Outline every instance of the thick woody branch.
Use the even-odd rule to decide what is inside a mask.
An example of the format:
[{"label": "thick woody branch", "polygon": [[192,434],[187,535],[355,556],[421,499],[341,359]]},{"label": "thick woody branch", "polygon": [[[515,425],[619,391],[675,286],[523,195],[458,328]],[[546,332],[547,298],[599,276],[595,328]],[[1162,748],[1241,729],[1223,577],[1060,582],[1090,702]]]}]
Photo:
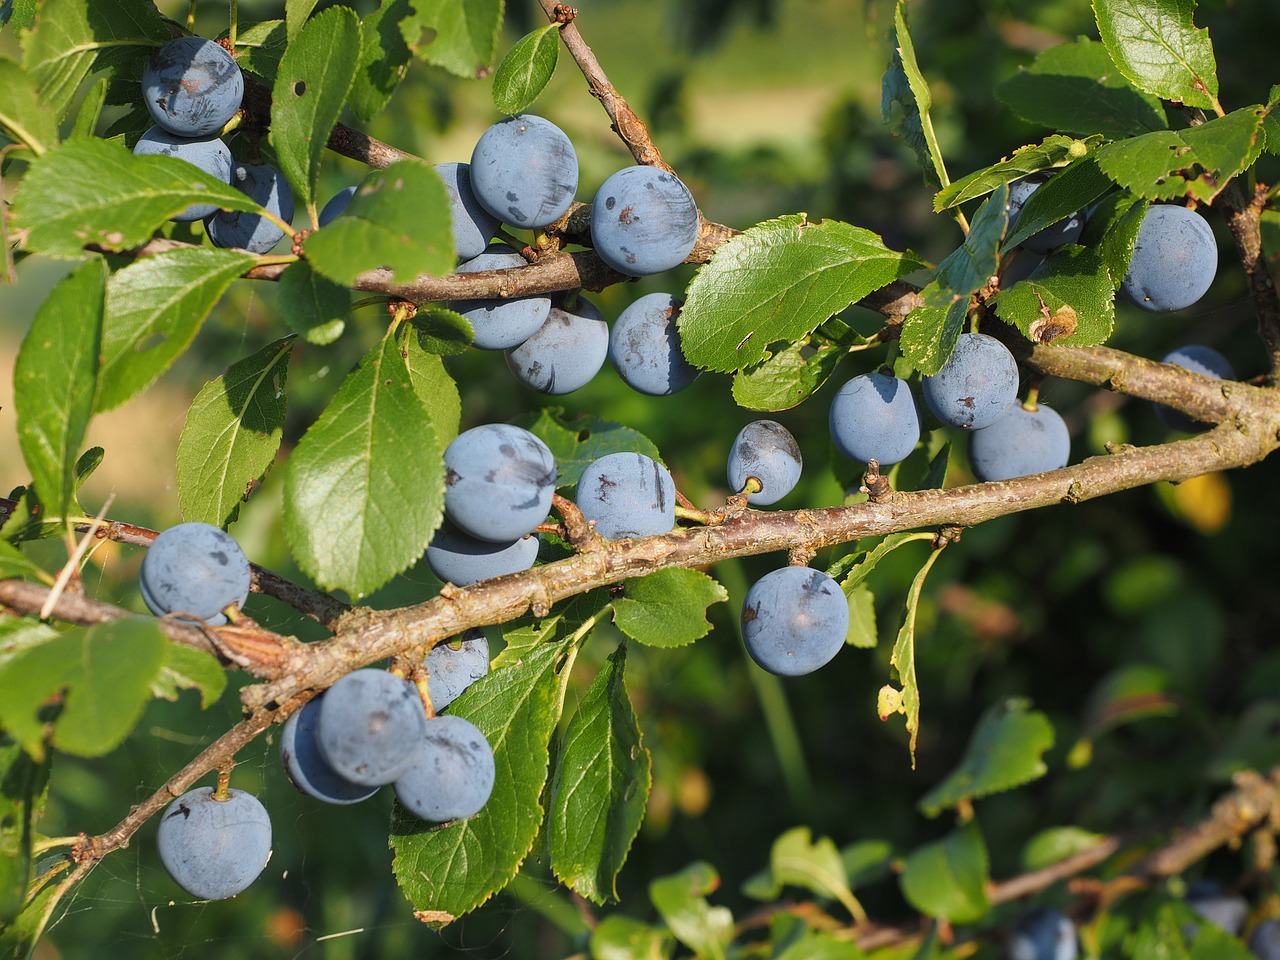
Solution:
[{"label": "thick woody branch", "polygon": [[1269,379],[1274,383],[1280,378],[1280,300],[1262,248],[1260,229],[1260,217],[1266,201],[1267,187],[1259,185],[1250,197],[1238,176],[1223,192],[1220,200],[1229,230],[1235,243],[1248,283],[1257,318],[1258,331],[1267,354]]}]

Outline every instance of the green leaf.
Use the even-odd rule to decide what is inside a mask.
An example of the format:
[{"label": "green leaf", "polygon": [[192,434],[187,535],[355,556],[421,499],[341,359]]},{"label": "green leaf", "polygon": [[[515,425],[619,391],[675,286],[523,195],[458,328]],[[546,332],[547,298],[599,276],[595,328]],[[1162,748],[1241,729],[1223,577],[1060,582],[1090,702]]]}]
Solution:
[{"label": "green leaf", "polygon": [[597,589],[556,604],[548,616],[541,618],[526,617],[506,625],[503,630],[504,647],[492,661],[493,669],[520,662],[528,653],[547,644],[557,643],[576,634],[585,627],[587,632],[602,619],[611,602],[608,589]]},{"label": "green leaf", "polygon": [[775,934],[774,944],[776,952],[771,956],[771,960],[863,960],[867,955],[854,943],[846,939],[840,939],[834,934],[811,930],[797,919],[796,936],[780,941]]},{"label": "green leaf", "polygon": [[443,181],[429,165],[416,160],[402,160],[365,178],[343,215],[305,239],[305,251],[314,268],[340,284],[351,287],[360,273],[386,266],[395,282],[411,282],[420,274],[440,276],[450,273],[456,262],[447,194]]},{"label": "green leaf", "polygon": [[986,887],[990,875],[985,843],[976,821],[971,821],[944,838],[917,849],[907,856],[900,879],[901,889],[906,899],[914,908],[931,917],[962,923],[974,922],[985,914],[989,906]]},{"label": "green leaf", "polygon": [[314,210],[315,192],[321,158],[355,77],[361,53],[361,27],[357,13],[348,7],[336,6],[324,10],[307,21],[291,40],[279,64],[272,92],[270,143],[275,150],[279,167],[294,190],[296,198],[310,210]]},{"label": "green leaf", "polygon": [[732,390],[734,399],[740,407],[753,410],[778,411],[795,407],[821,388],[834,371],[847,351],[838,345],[800,341],[764,358],[760,363],[739,371],[734,375]]},{"label": "green leaf", "polygon": [[933,539],[934,533],[914,533],[904,532],[886,535],[869,551],[854,552],[842,558],[826,570],[827,575],[837,579],[844,578],[841,584],[846,594],[851,595],[875,569],[880,560],[907,543]]},{"label": "green leaf", "polygon": [[592,931],[590,937],[590,954],[593,960],[667,960],[672,953],[673,941],[667,933],[625,915],[614,913],[604,917]]},{"label": "green leaf", "polygon": [[849,886],[844,862],[833,841],[825,836],[814,842],[809,827],[799,826],[788,830],[776,838],[772,846],[767,883],[760,877],[744,892],[756,899],[776,901],[784,887],[791,886],[807,890],[821,898],[838,900],[857,918],[862,913]]},{"label": "green leaf", "polygon": [[1109,271],[1103,254],[1095,248],[1069,247],[1054,252],[1027,278],[1000,292],[994,300],[1000,320],[1018,327],[1031,342],[1078,346],[1102,344],[1111,336],[1115,320],[1114,292],[1119,280]]},{"label": "green leaf", "polygon": [[20,913],[12,923],[0,925],[0,957],[16,960],[27,960],[43,933],[57,902],[69,890],[49,877],[45,879],[39,890],[24,904]]},{"label": "green leaf", "polygon": [[276,19],[241,26],[237,34],[236,45],[236,59],[242,70],[253,74],[272,86],[278,74],[279,64],[288,46],[288,35],[285,21]]},{"label": "green leaf", "polygon": [[397,340],[388,334],[344,381],[333,400],[300,441],[288,461],[284,490],[284,526],[291,550],[300,567],[324,589],[341,588],[361,598],[418,560],[441,520],[444,488],[443,448],[435,434],[426,408],[414,388]]},{"label": "green leaf", "polygon": [[257,258],[245,252],[204,247],[171,249],[136,261],[112,275],[107,285],[106,308],[102,339],[102,364],[95,408],[99,412],[113,409],[144,390],[186,350],[206,317],[233,281],[251,267]]},{"label": "green leaf", "polygon": [[560,881],[594,904],[618,899],[616,880],[644,817],[651,779],[649,751],[644,747],[638,722],[626,691],[624,678],[626,650],[625,642],[614,652],[588,688],[565,734],[550,791],[550,808],[547,825],[552,869]]},{"label": "green leaf", "polygon": [[1222,191],[1230,180],[1251,166],[1261,152],[1264,141],[1262,126],[1265,109],[1259,105],[1238,110],[1198,126],[1176,131],[1160,131],[1106,145],[1098,150],[1097,157],[1101,170],[1122,187],[1141,197],[1166,200],[1186,196],[1208,204]]},{"label": "green leaf", "polygon": [[103,315],[107,268],[102,258],[93,258],[74,270],[54,288],[40,306],[16,358],[14,370],[14,396],[19,444],[39,496],[55,518],[67,517],[75,503],[76,465],[82,441],[93,412],[102,337]]},{"label": "green leaf", "polygon": [[728,908],[710,906],[705,896],[719,888],[720,880],[714,866],[704,862],[695,862],[679,873],[651,881],[649,888],[650,899],[674,935],[698,955],[724,956],[724,948],[733,938],[733,916]]},{"label": "green leaf", "polygon": [[493,78],[492,93],[493,101],[499,112],[505,115],[521,114],[537,99],[551,79],[556,68],[560,43],[559,24],[552,22],[526,35],[514,44],[497,68]]},{"label": "green leaf", "polygon": [[37,823],[42,813],[46,795],[50,761],[48,756],[41,762],[33,761],[26,751],[6,734],[0,731],[0,926],[7,926],[22,910],[32,872],[31,847]]},{"label": "green leaf", "polygon": [[456,355],[467,351],[474,341],[474,330],[470,322],[459,313],[437,305],[419,309],[410,321],[418,332],[418,341],[421,347],[429,352],[442,356]]},{"label": "green leaf", "polygon": [[318,0],[286,0],[285,6],[288,38],[292,40],[302,29],[317,4]]},{"label": "green leaf", "polygon": [[890,875],[893,870],[894,851],[892,843],[882,840],[862,840],[849,845],[841,849],[841,857],[849,884],[852,889],[876,883]]},{"label": "green leaf", "polygon": [[680,568],[671,568],[625,581],[625,595],[614,602],[615,622],[624,634],[646,645],[657,647],[679,647],[693,642],[710,632],[711,626],[704,614],[711,604],[728,601],[728,593],[719,583],[700,571]]},{"label": "green leaf", "polygon": [[406,74],[412,54],[403,37],[400,24],[414,13],[409,0],[383,0],[382,6],[363,20],[360,58],[348,99],[348,105],[360,121],[367,122],[383,109]]},{"label": "green leaf", "polygon": [[178,445],[177,458],[178,493],[184,519],[224,527],[236,517],[241,503],[272,466],[282,438],[287,402],[285,387],[294,337],[286,337],[233,364],[224,375],[206,383],[192,402]]},{"label": "green leaf", "polygon": [[937,186],[946,185],[948,178],[930,115],[931,97],[927,82],[920,71],[906,20],[906,0],[899,0],[895,7],[894,24],[889,35],[889,44],[893,54],[882,80],[882,115],[894,135],[902,137],[916,153],[926,181]]},{"label": "green leaf", "polygon": [[1086,156],[1097,144],[1092,140],[1079,140],[1070,136],[1052,135],[1041,143],[1022,147],[1014,151],[1011,157],[961,178],[939,191],[934,197],[934,211],[939,212],[988,194],[998,186],[1029,174],[1070,163]]},{"label": "green leaf", "polygon": [[1193,21],[1195,0],[1094,0],[1093,6],[1102,42],[1120,72],[1139,89],[1162,99],[1185,103],[1189,106],[1213,109],[1217,104],[1218,83],[1214,53],[1207,29],[1195,29]]},{"label": "green leaf", "polygon": [[873,593],[864,585],[859,585],[847,593],[850,619],[846,643],[858,648],[871,649],[878,645],[878,637]]},{"label": "green leaf", "polygon": [[1033,836],[1023,849],[1022,860],[1023,870],[1033,872],[1046,868],[1077,854],[1093,848],[1108,838],[1104,835],[1073,826],[1046,828]]},{"label": "green leaf", "polygon": [[537,416],[527,415],[511,421],[524,427],[544,441],[553,454],[557,467],[557,487],[562,488],[575,485],[584,469],[595,460],[606,455],[619,452],[633,452],[643,454],[661,462],[661,457],[655,445],[636,430],[594,416],[580,415],[571,419],[564,417],[561,408],[544,408]]},{"label": "green leaf", "polygon": [[890,658],[890,666],[895,669],[901,688],[889,695],[894,702],[894,708],[888,712],[884,710],[886,690],[881,691],[881,719],[885,720],[892,713],[899,712],[905,715],[905,725],[910,737],[909,748],[913,770],[915,765],[915,754],[919,725],[920,700],[915,671],[915,624],[920,595],[926,578],[933,564],[941,553],[941,546],[935,546],[912,582],[906,601],[905,615]]},{"label": "green leaf", "polygon": [[987,709],[971,735],[965,754],[957,767],[918,802],[918,807],[927,817],[936,817],[943,809],[955,807],[981,797],[1009,790],[1043,776],[1048,769],[1041,757],[1054,744],[1054,730],[1046,715],[1029,709],[1029,700],[1012,698]]},{"label": "green leaf", "polygon": [[33,25],[36,13],[36,0],[8,0],[0,5],[0,28],[11,23],[16,28],[27,30]]},{"label": "green leaf", "polygon": [[1116,68],[1102,43],[1081,37],[1074,41],[1060,44],[1041,52],[1032,64],[995,87],[996,96],[1022,119],[1049,128],[1082,136],[1098,134],[1115,140],[1167,128],[1167,120],[1160,99],[1136,89]]},{"label": "green leaf", "polygon": [[[414,4],[416,16],[405,22],[406,40],[421,59],[465,79],[472,79],[485,75],[493,62],[497,40],[503,17],[503,0],[419,0]],[[420,43],[420,37],[430,38]]]},{"label": "green leaf", "polygon": [[53,710],[51,745],[67,753],[87,757],[102,756],[117,746],[135,726],[150,696],[151,687],[164,664],[167,640],[154,622],[140,618],[128,618],[88,628],[76,628],[34,646],[27,647],[0,663],[0,724],[36,761],[43,759],[50,711],[45,706],[57,698],[60,705]]},{"label": "green leaf", "polygon": [[792,342],[807,336],[834,314],[893,281],[925,265],[912,254],[889,250],[873,232],[838,221],[809,222],[802,212],[757,224],[720,247],[688,287],[688,298],[678,318],[683,351],[690,362],[713,371],[732,372],[763,361],[770,345],[779,341]]},{"label": "green leaf", "polygon": [[445,924],[480,905],[509,883],[532,846],[544,816],[539,802],[549,765],[548,743],[560,716],[562,679],[556,675],[567,647],[560,644],[534,649],[507,668],[497,669],[474,684],[449,710],[479,726],[493,747],[496,773],[493,791],[483,811],[470,818],[440,826],[422,822],[395,805],[389,837],[395,853],[392,871],[422,921],[434,924]]},{"label": "green leaf", "polygon": [[227,685],[227,674],[219,662],[211,655],[203,651],[169,642],[165,647],[163,665],[151,685],[151,696],[172,701],[176,700],[181,689],[194,689],[200,692],[202,710],[206,709],[220,698]]},{"label": "green leaf", "polygon": [[461,417],[461,402],[457,385],[439,356],[424,349],[419,342],[419,337],[409,335],[405,340],[402,351],[412,387],[422,402],[434,431],[437,443],[442,449],[457,436]]},{"label": "green leaf", "polygon": [[90,85],[78,109],[68,137],[90,137],[95,135],[106,101],[109,89],[108,76],[103,76]]},{"label": "green leaf", "polygon": [[46,0],[41,4],[34,31],[23,38],[23,65],[37,83],[41,100],[55,122],[65,116],[82,82],[92,73],[105,68],[123,66],[143,61],[157,48],[172,39],[172,34],[151,0]]},{"label": "green leaf", "polygon": [[0,540],[0,579],[18,578],[52,583],[52,579],[40,567],[25,556],[18,547],[4,540]]},{"label": "green leaf", "polygon": [[285,323],[309,343],[324,345],[334,342],[342,333],[351,310],[351,295],[349,289],[314,271],[309,260],[299,260],[288,267],[280,276],[280,313]]},{"label": "green leaf", "polygon": [[58,142],[57,119],[40,102],[35,83],[17,62],[0,56],[0,124],[13,140],[25,143],[37,156]]},{"label": "green leaf", "polygon": [[120,143],[94,138],[80,138],[67,141],[42,155],[31,167],[14,202],[14,216],[19,226],[28,229],[27,245],[31,250],[64,259],[81,259],[86,245],[95,244],[112,251],[123,251],[144,244],[161,225],[194,202],[214,203],[227,210],[259,211],[261,207],[227,183],[222,183],[185,161],[163,156],[135,156]]},{"label": "green leaf", "polygon": [[1270,90],[1267,103],[1267,113],[1263,123],[1263,131],[1265,143],[1264,148],[1269,154],[1280,154],[1280,85],[1274,85]]}]

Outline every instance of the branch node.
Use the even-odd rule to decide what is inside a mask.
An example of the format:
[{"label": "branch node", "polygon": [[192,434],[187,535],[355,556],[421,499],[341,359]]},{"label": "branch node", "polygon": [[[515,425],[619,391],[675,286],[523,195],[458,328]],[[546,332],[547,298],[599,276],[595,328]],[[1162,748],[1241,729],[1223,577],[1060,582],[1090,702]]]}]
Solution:
[{"label": "branch node", "polygon": [[872,503],[881,503],[888,499],[894,492],[887,477],[880,473],[880,467],[877,460],[871,459],[868,463],[866,472],[864,476],[860,492],[867,494]]}]

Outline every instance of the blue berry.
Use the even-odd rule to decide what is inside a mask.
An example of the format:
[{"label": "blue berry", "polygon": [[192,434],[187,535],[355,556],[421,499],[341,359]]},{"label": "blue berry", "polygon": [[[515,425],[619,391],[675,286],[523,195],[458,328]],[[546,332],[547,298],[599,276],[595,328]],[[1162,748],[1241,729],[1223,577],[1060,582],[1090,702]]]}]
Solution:
[{"label": "blue berry", "polygon": [[1009,960],[1076,960],[1078,949],[1075,929],[1070,919],[1058,910],[1050,908],[1038,908],[1025,914],[1014,924],[1009,937]]},{"label": "blue berry", "polygon": [[444,182],[449,197],[452,227],[456,254],[462,260],[469,260],[483,254],[500,226],[500,221],[486,210],[476,198],[471,187],[469,163],[454,163],[437,164],[435,169]]},{"label": "blue berry", "polygon": [[[176,157],[187,162],[220,181],[230,183],[233,165],[233,158],[226,144],[219,138],[197,139],[180,137],[168,132],[158,125],[154,125],[141,135],[132,152],[139,156],[156,155]],[[171,219],[178,222],[188,222],[202,219],[219,211],[215,204],[193,204]]]},{"label": "blue berry", "polygon": [[462,532],[484,540],[511,543],[531,533],[546,519],[555,490],[557,473],[553,455],[543,441],[523,428],[502,424],[487,424],[465,431],[450,443],[444,454],[446,472],[445,513]]},{"label": "blue berry", "polygon": [[829,414],[829,432],[834,444],[840,452],[854,460],[864,463],[874,459],[882,466],[894,465],[906,458],[914,449],[919,439],[921,430],[918,408],[907,382],[891,375],[874,372],[853,378],[842,387],[833,399]]},{"label": "blue berry", "polygon": [[242,605],[249,594],[251,582],[250,564],[236,541],[220,528],[202,522],[187,522],[170,527],[158,535],[146,553],[139,571],[139,586],[142,597],[151,612],[159,616],[177,613],[187,614],[216,626],[227,622],[221,611],[227,607]]},{"label": "blue berry", "polygon": [[408,770],[397,779],[394,787],[398,801],[414,816],[432,822],[444,822],[466,818],[478,813],[489,799],[495,781],[495,767],[492,748],[482,732],[468,720],[454,716],[438,716],[427,722],[427,730]]},{"label": "blue berry", "polygon": [[590,301],[579,295],[573,309],[553,305],[542,326],[521,344],[506,351],[507,364],[516,380],[531,389],[550,395],[568,394],[586,385],[602,367],[608,354],[609,329],[599,309]]},{"label": "blue berry", "polygon": [[361,786],[346,780],[333,771],[320,751],[316,738],[319,714],[323,693],[290,716],[282,728],[280,748],[282,763],[290,780],[299,791],[325,803],[340,805],[349,805],[369,798],[377,792],[377,787]]},{"label": "blue berry", "polygon": [[335,194],[328,200],[318,215],[318,225],[323,227],[345,212],[357,190],[357,186],[348,186]]},{"label": "blue berry", "polygon": [[[1233,381],[1237,376],[1231,363],[1219,352],[1209,347],[1200,345],[1189,345],[1178,348],[1162,358],[1162,362],[1176,365],[1203,376]],[[1202,423],[1179,411],[1161,404],[1154,404],[1153,408],[1159,419],[1172,429],[1189,433],[1200,433],[1210,429],[1211,425]]]},{"label": "blue berry", "polygon": [[747,651],[755,662],[768,672],[782,676],[801,676],[815,671],[833,659],[845,643],[849,622],[848,601],[840,585],[825,573],[806,567],[792,566],[773,571],[760,579],[749,589],[741,614],[742,635]]},{"label": "blue berry", "polygon": [[1184,309],[1198,302],[1209,289],[1216,275],[1218,259],[1217,245],[1208,222],[1198,213],[1177,205],[1163,204],[1149,207],[1139,230],[1129,267],[1120,290],[1131,303],[1149,312],[1166,312]]},{"label": "blue berry", "polygon": [[639,392],[653,396],[669,395],[688,387],[699,375],[700,371],[685,359],[682,352],[677,324],[681,303],[668,293],[654,293],[640,297],[624,309],[613,325],[609,343],[609,358],[620,376],[628,385]]},{"label": "blue berry", "polygon": [[219,133],[240,107],[244,91],[244,82],[240,68],[229,52],[214,41],[198,37],[186,36],[172,40],[152,54],[143,70],[142,81],[143,99],[155,122],[174,134],[187,137],[206,137]]},{"label": "blue berry", "polygon": [[1226,893],[1216,881],[1208,880],[1193,884],[1187,893],[1186,903],[1202,917],[1233,936],[1238,936],[1243,928],[1249,912],[1249,904],[1241,895]]},{"label": "blue berry", "polygon": [[489,644],[485,634],[480,629],[471,629],[459,636],[436,645],[428,653],[423,664],[428,674],[428,690],[434,710],[438,712],[445,710],[473,683],[487,674],[490,668]]},{"label": "blue berry", "polygon": [[676,501],[674,481],[665,467],[651,458],[640,453],[620,452],[597,459],[584,470],[577,483],[576,504],[588,521],[595,521],[596,530],[607,539],[648,536],[670,532],[674,526]]},{"label": "blue berry", "polygon": [[1012,479],[1061,468],[1067,464],[1070,452],[1070,440],[1067,427],[1058,413],[1041,402],[1031,411],[1016,401],[1008,408],[1006,415],[989,426],[973,431],[969,437],[969,461],[974,474],[982,481],[996,481]]},{"label": "blue berry", "polygon": [[781,424],[771,420],[759,420],[746,425],[735,438],[727,463],[727,476],[730,488],[736,493],[744,489],[750,477],[760,481],[761,489],[748,495],[748,503],[763,506],[771,505],[786,496],[797,484],[801,475],[803,462],[799,446],[790,432]]},{"label": "blue berry", "polygon": [[325,692],[318,717],[316,739],[323,759],[338,776],[354,784],[365,786],[378,786],[392,782],[408,768],[425,729],[426,719],[422,698],[413,684],[384,670],[364,668],[344,676]]},{"label": "blue berry", "polygon": [[1280,919],[1265,919],[1257,925],[1249,936],[1248,943],[1249,948],[1259,960],[1280,960]]},{"label": "blue berry", "polygon": [[[1022,241],[1021,246],[1030,252],[1045,255],[1064,245],[1076,243],[1083,232],[1086,217],[1083,210],[1077,210],[1062,220],[1048,226]],[[1008,233],[1012,233],[1023,207],[1032,194],[1043,185],[1044,180],[1034,177],[1027,177],[1010,184],[1007,207],[1009,216]]]},{"label": "blue berry", "polygon": [[674,174],[652,166],[634,166],[619,171],[608,178],[595,195],[591,212],[592,243],[596,252],[606,264],[621,273],[639,277],[663,272],[683,262],[696,244],[700,222],[696,202],[687,187]]},{"label": "blue berry", "polygon": [[435,535],[426,552],[427,564],[440,580],[460,586],[467,586],[480,581],[530,569],[537,557],[540,540],[535,536],[528,536],[509,543],[481,540],[467,535],[446,521]]},{"label": "blue berry", "polygon": [[[239,248],[255,254],[266,254],[285,236],[285,232],[276,224],[260,214],[241,211],[221,211],[205,219],[206,230],[214,245],[223,248]],[[290,187],[279,170],[269,165],[239,164],[233,171],[232,184],[255,202],[287,223],[291,222],[294,214],[294,198]]]},{"label": "blue berry", "polygon": [[532,115],[519,115],[504,119],[488,128],[475,145],[470,164],[471,188],[478,202],[501,222],[520,228],[544,227],[558,220],[572,205],[578,184],[578,161],[573,145],[563,131],[550,121]]},{"label": "blue berry", "polygon": [[952,354],[936,375],[922,377],[922,394],[929,408],[939,420],[948,425],[969,429],[979,429],[992,423],[1003,416],[1016,397],[1019,379],[1017,364],[1007,347],[994,338],[984,334],[962,333]]},{"label": "blue berry", "polygon": [[212,787],[198,787],[175,799],[160,818],[156,841],[162,863],[173,880],[191,896],[205,900],[225,899],[241,893],[259,876],[269,859],[272,837],[271,823],[265,809],[254,795],[230,788],[226,799],[217,799]]},{"label": "blue berry", "polygon": [[[539,330],[548,317],[552,302],[548,296],[531,296],[514,299],[486,299],[451,302],[449,308],[464,316],[471,323],[474,333],[474,345],[482,349],[503,350],[518,346]],[[523,256],[506,244],[494,244],[485,252],[459,265],[456,271],[461,274],[521,267],[528,265]]]}]

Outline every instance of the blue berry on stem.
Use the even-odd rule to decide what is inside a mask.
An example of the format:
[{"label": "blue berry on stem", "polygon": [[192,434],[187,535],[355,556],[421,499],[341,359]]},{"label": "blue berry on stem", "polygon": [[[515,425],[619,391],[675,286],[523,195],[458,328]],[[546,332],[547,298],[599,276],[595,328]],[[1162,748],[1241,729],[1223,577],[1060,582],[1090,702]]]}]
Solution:
[{"label": "blue berry on stem", "polygon": [[282,727],[280,748],[282,763],[291,782],[301,792],[323,802],[336,805],[347,805],[357,803],[374,795],[379,788],[357,785],[339,776],[325,760],[316,741],[319,713],[324,694],[320,694],[291,715]]},{"label": "blue berry on stem", "polygon": [[143,99],[155,122],[174,134],[187,137],[207,137],[219,133],[240,107],[244,91],[244,80],[239,66],[229,52],[217,43],[205,38],[186,36],[174,39],[158,49],[149,57],[142,76]]},{"label": "blue berry on stem", "polygon": [[1065,423],[1056,411],[1041,402],[1031,409],[1015,401],[1004,416],[989,426],[973,431],[969,436],[969,461],[974,474],[982,481],[996,481],[1012,479],[1066,467],[1070,452],[1070,437]]},{"label": "blue berry on stem", "polygon": [[752,477],[758,482],[760,488],[748,493],[748,503],[761,506],[771,505],[786,496],[797,484],[802,473],[803,461],[799,447],[793,435],[781,424],[771,420],[760,420],[748,424],[739,432],[730,450],[727,466],[727,478],[731,489],[736,493],[743,491]]},{"label": "blue berry on stem", "polygon": [[[551,307],[551,298],[543,295],[509,299],[497,298],[450,302],[449,307],[469,320],[474,332],[474,345],[480,349],[503,350],[518,346],[538,331],[548,317]],[[457,273],[462,274],[527,266],[526,258],[506,244],[494,244],[483,253],[459,265]]]},{"label": "blue berry on stem", "polygon": [[428,689],[433,708],[437,712],[445,710],[475,682],[487,674],[490,668],[489,642],[484,633],[478,629],[473,629],[434,646],[425,657],[424,666],[428,674]]},{"label": "blue berry on stem", "polygon": [[409,765],[424,731],[426,720],[424,705],[416,687],[411,683],[380,669],[364,668],[343,676],[325,692],[318,717],[316,740],[325,761],[336,774],[349,782],[363,786],[380,786],[394,781]]},{"label": "blue berry on stem", "polygon": [[[285,235],[285,230],[262,214],[240,211],[221,211],[205,219],[206,230],[214,245],[223,248],[240,248],[259,255],[270,252]],[[262,207],[286,223],[291,223],[294,213],[294,198],[288,183],[277,168],[267,165],[239,164],[233,171],[232,184]]]},{"label": "blue berry on stem", "polygon": [[994,338],[986,334],[963,333],[959,337],[953,352],[937,375],[922,377],[922,394],[929,408],[939,420],[948,425],[969,429],[979,429],[989,425],[1004,415],[1016,397],[1019,379],[1017,363],[1006,346]]},{"label": "blue berry on stem", "polygon": [[609,343],[609,358],[621,378],[631,387],[641,393],[653,396],[664,396],[680,391],[692,384],[701,372],[686,360],[682,352],[677,324],[681,303],[668,293],[654,293],[640,297],[624,309],[613,325]]},{"label": "blue berry on stem", "polygon": [[[233,167],[233,158],[226,144],[218,137],[199,139],[175,136],[157,124],[142,134],[132,150],[134,154],[140,156],[154,155],[171,156],[185,161],[222,182],[230,184]],[[213,204],[193,204],[170,219],[179,222],[189,222],[202,219],[217,212],[219,208]]]},{"label": "blue berry on stem", "polygon": [[621,170],[606,179],[596,194],[591,208],[591,233],[594,250],[606,264],[623,274],[640,277],[662,272],[683,263],[697,242],[700,220],[696,202],[685,184],[673,173],[651,166],[635,166]]},{"label": "blue berry on stem", "polygon": [[533,532],[547,517],[555,490],[557,473],[553,455],[544,442],[524,428],[503,424],[487,424],[465,431],[450,443],[444,454],[446,473],[445,514],[462,532],[481,539],[509,544]]},{"label": "blue berry on stem", "polygon": [[919,439],[921,430],[918,408],[907,382],[891,375],[875,372],[853,378],[842,387],[833,399],[829,414],[828,431],[838,451],[854,460],[868,464],[873,458],[882,466],[895,464],[906,458],[914,449]]},{"label": "blue berry on stem", "polygon": [[249,562],[236,541],[220,528],[202,522],[187,522],[168,528],[156,537],[143,559],[139,572],[139,586],[142,597],[151,612],[159,616],[177,613],[188,614],[215,626],[227,623],[223,610],[228,607],[242,605],[249,594],[252,576]]},{"label": "blue berry on stem", "polygon": [[544,323],[523,343],[506,351],[508,366],[516,380],[531,389],[550,395],[565,395],[585,386],[602,367],[608,354],[609,329],[598,307],[584,297],[578,296],[573,307],[552,306]]},{"label": "blue berry on stem", "polygon": [[755,662],[768,672],[782,676],[799,676],[814,672],[835,657],[845,643],[849,622],[848,601],[840,585],[826,573],[806,567],[792,566],[776,570],[759,579],[749,590],[741,614],[742,635],[747,651]]},{"label": "blue berry on stem", "polygon": [[394,783],[397,800],[414,816],[432,822],[445,822],[473,816],[483,808],[491,795],[496,773],[492,748],[483,733],[469,721],[457,716],[437,716],[428,722],[426,731],[410,766]]},{"label": "blue berry on stem", "polygon": [[601,457],[589,465],[579,478],[575,502],[588,521],[595,521],[596,532],[608,539],[649,536],[669,532],[674,528],[676,502],[674,481],[665,467],[651,458],[640,453],[622,452]]},{"label": "blue berry on stem", "polygon": [[500,227],[500,221],[482,206],[472,190],[470,176],[470,165],[466,163],[450,162],[436,165],[435,169],[444,182],[449,199],[455,250],[458,257],[465,261],[483,254]]},{"label": "blue berry on stem", "polygon": [[253,795],[237,789],[228,789],[226,798],[219,798],[212,787],[198,787],[175,799],[161,816],[156,838],[157,849],[165,869],[176,883],[191,896],[206,900],[227,899],[243,891],[260,875],[270,856],[272,836],[270,820],[264,806]]},{"label": "blue berry on stem", "polygon": [[474,147],[470,164],[471,188],[478,202],[502,223],[525,229],[545,227],[559,219],[572,205],[578,184],[578,161],[572,143],[560,128],[546,119],[530,115],[516,115],[495,123],[482,134]]},{"label": "blue berry on stem", "polygon": [[1138,233],[1129,267],[1120,289],[1129,302],[1149,312],[1169,312],[1187,308],[1199,301],[1209,289],[1216,275],[1218,260],[1217,245],[1208,222],[1198,213],[1178,205],[1158,204],[1148,208]]},{"label": "blue berry on stem", "polygon": [[483,540],[467,535],[446,520],[434,537],[426,552],[427,564],[440,580],[460,586],[467,586],[480,581],[530,569],[537,557],[540,540],[535,536],[527,536],[510,543]]}]

